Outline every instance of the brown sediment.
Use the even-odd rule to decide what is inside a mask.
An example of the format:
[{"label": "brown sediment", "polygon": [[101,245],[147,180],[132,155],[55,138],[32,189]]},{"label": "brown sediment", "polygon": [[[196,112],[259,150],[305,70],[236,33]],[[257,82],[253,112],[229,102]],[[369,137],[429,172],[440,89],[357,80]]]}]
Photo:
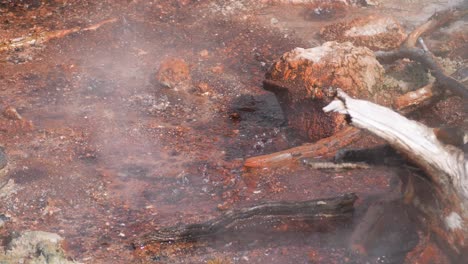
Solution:
[{"label": "brown sediment", "polygon": [[[0,204],[0,219],[7,219],[0,230],[0,237],[6,241],[12,234],[29,229],[47,231],[60,234],[66,254],[77,261],[86,263],[185,262],[198,263],[217,258],[241,259],[245,257],[260,263],[301,263],[313,258],[314,251],[324,263],[340,263],[347,257],[345,241],[351,228],[348,224],[337,224],[339,232],[301,234],[302,224],[292,236],[281,235],[257,244],[230,243],[225,240],[209,245],[169,245],[135,252],[130,246],[134,239],[157,227],[172,226],[178,222],[189,223],[203,222],[221,215],[217,208],[226,210],[251,206],[259,202],[305,200],[334,196],[346,192],[355,192],[361,197],[383,194],[389,190],[389,181],[395,176],[392,169],[378,167],[363,171],[328,172],[314,171],[297,163],[295,170],[282,166],[253,172],[256,182],[246,187],[243,158],[284,150],[294,144],[285,132],[283,115],[274,96],[263,89],[262,82],[267,69],[284,53],[298,47],[312,47],[320,41],[315,35],[324,25],[324,21],[306,20],[302,15],[305,5],[267,5],[264,10],[256,1],[120,1],[18,1],[0,5],[0,37],[3,43],[24,36],[22,48],[5,48],[0,54],[0,104],[2,111],[9,104],[21,114],[21,121],[11,112],[0,119],[0,142],[8,157],[8,165],[1,171],[0,183],[9,182],[13,191]],[[182,58],[188,67],[190,84],[187,90],[166,89],[155,82],[155,77],[165,58]],[[339,146],[339,141],[325,141],[315,151],[300,150],[300,155],[330,157]],[[348,139],[363,147],[377,143],[371,138],[351,133]],[[346,14],[367,14],[372,9],[349,9]],[[27,40],[46,44],[39,47],[27,44]],[[277,230],[293,229],[294,225],[280,225]],[[445,109],[439,113],[442,117],[453,118]],[[276,26],[270,25],[273,17],[280,21]]]}]

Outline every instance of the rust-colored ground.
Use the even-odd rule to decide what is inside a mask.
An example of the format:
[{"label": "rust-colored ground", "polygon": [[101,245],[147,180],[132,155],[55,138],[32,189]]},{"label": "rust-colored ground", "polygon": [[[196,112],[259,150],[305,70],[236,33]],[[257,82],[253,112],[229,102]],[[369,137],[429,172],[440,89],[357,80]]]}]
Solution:
[{"label": "rust-colored ground", "polygon": [[[302,6],[261,6],[248,1],[32,1],[0,1],[0,40],[6,40],[34,33],[88,26],[106,19],[117,18],[116,22],[104,25],[95,31],[77,32],[35,47],[0,52],[0,102],[2,108],[13,106],[24,119],[32,121],[34,128],[24,127],[5,117],[0,117],[0,142],[4,147],[9,159],[6,175],[1,180],[13,179],[18,190],[0,203],[0,213],[12,217],[0,231],[3,238],[24,230],[42,230],[57,233],[65,238],[64,247],[68,255],[79,262],[90,263],[217,263],[352,263],[345,241],[353,224],[325,234],[311,232],[290,236],[273,236],[261,241],[255,238],[231,240],[226,238],[209,245],[174,246],[158,254],[132,250],[131,242],[141,235],[162,226],[203,221],[219,215],[222,209],[274,200],[300,200],[334,196],[347,192],[356,192],[362,199],[387,192],[395,173],[386,168],[345,172],[327,172],[313,171],[304,166],[247,172],[242,169],[243,158],[278,151],[301,143],[288,138],[281,111],[273,95],[263,90],[261,82],[268,67],[285,52],[297,46],[307,47],[320,42],[316,33],[331,19],[309,19],[310,8]],[[177,61],[164,69],[175,67],[174,73],[183,89],[176,89],[158,81],[161,64],[168,60]],[[349,6],[349,14],[340,9],[341,18],[371,11]]]}]

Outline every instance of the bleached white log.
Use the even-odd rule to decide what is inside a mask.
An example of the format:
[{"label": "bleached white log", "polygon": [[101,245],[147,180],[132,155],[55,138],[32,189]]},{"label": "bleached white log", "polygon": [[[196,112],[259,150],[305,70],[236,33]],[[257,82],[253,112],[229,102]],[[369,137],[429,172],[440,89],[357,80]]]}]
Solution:
[{"label": "bleached white log", "polygon": [[432,129],[416,121],[410,120],[388,108],[363,100],[353,99],[338,88],[338,98],[322,109],[326,112],[334,111],[344,114],[348,114],[351,118],[352,125],[369,131],[385,140],[391,145],[404,153],[425,171],[432,180],[447,191],[453,187],[464,200],[468,202],[468,163],[462,150],[452,146],[441,143],[437,138]]}]

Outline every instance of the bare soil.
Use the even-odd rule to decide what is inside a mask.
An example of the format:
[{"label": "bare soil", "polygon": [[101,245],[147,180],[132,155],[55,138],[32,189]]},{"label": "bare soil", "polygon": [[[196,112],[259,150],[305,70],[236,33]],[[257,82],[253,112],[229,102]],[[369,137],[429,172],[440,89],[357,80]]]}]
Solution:
[{"label": "bare soil", "polygon": [[[12,233],[27,230],[39,230],[57,233],[65,239],[63,246],[67,255],[81,263],[359,263],[361,258],[349,253],[346,240],[355,223],[346,223],[326,232],[296,232],[292,234],[223,238],[210,244],[177,245],[158,250],[133,249],[132,242],[138,237],[159,227],[203,221],[221,214],[223,209],[276,200],[302,200],[334,196],[347,192],[355,192],[361,198],[357,205],[365,208],[368,200],[390,191],[397,174],[385,167],[343,172],[315,171],[303,166],[246,172],[242,167],[244,158],[278,151],[303,143],[292,137],[274,95],[262,89],[262,80],[269,66],[284,53],[296,47],[312,47],[323,42],[318,36],[321,27],[330,23],[370,13],[393,15],[410,29],[431,15],[434,10],[444,8],[445,4],[431,3],[433,9],[422,12],[414,1],[384,1],[377,7],[346,7],[324,18],[314,18],[308,5],[259,4],[254,1],[201,0],[121,1],[0,1],[0,40],[8,40],[34,33],[88,26],[115,17],[117,22],[104,25],[95,31],[78,32],[40,45],[0,53],[0,106],[15,108],[24,119],[32,121],[34,127],[29,129],[1,116],[0,141],[8,157],[8,164],[0,181],[14,180],[16,191],[1,199],[0,212],[10,218],[0,230],[0,236],[6,244]],[[157,73],[164,61],[171,58],[183,60],[188,66],[188,88],[180,90],[166,87],[157,80]],[[380,142],[367,136],[355,146],[371,146]],[[453,115],[453,111],[441,112],[442,118]],[[377,263],[380,256],[371,256],[369,261]],[[356,222],[362,214],[364,209],[357,209]]]}]

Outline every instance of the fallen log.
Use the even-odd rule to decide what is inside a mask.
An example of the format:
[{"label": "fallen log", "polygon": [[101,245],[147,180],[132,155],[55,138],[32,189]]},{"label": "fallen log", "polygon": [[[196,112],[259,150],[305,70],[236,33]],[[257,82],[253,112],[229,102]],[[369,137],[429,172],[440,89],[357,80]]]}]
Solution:
[{"label": "fallen log", "polygon": [[299,202],[270,202],[236,210],[231,210],[216,218],[202,223],[185,225],[179,225],[160,229],[145,235],[145,236],[133,245],[137,248],[141,248],[153,243],[178,242],[193,242],[215,238],[219,235],[228,233],[233,231],[237,232],[246,226],[257,226],[277,220],[286,221],[296,221],[300,220],[309,222],[330,221],[348,219],[353,215],[354,207],[354,203],[357,199],[356,195],[352,193],[348,193],[337,197],[324,199],[318,199]]},{"label": "fallen log", "polygon": [[433,130],[418,122],[410,120],[392,110],[367,101],[350,98],[344,91],[338,90],[337,98],[324,108],[324,112],[336,112],[350,116],[351,125],[366,130],[383,139],[405,156],[422,170],[426,179],[422,185],[413,177],[409,177],[403,189],[404,200],[420,212],[420,222],[427,226],[436,236],[441,247],[449,252],[449,256],[453,259],[454,263],[462,263],[461,260],[466,260],[468,249],[468,161],[465,157],[464,151],[457,147],[440,142]]}]

